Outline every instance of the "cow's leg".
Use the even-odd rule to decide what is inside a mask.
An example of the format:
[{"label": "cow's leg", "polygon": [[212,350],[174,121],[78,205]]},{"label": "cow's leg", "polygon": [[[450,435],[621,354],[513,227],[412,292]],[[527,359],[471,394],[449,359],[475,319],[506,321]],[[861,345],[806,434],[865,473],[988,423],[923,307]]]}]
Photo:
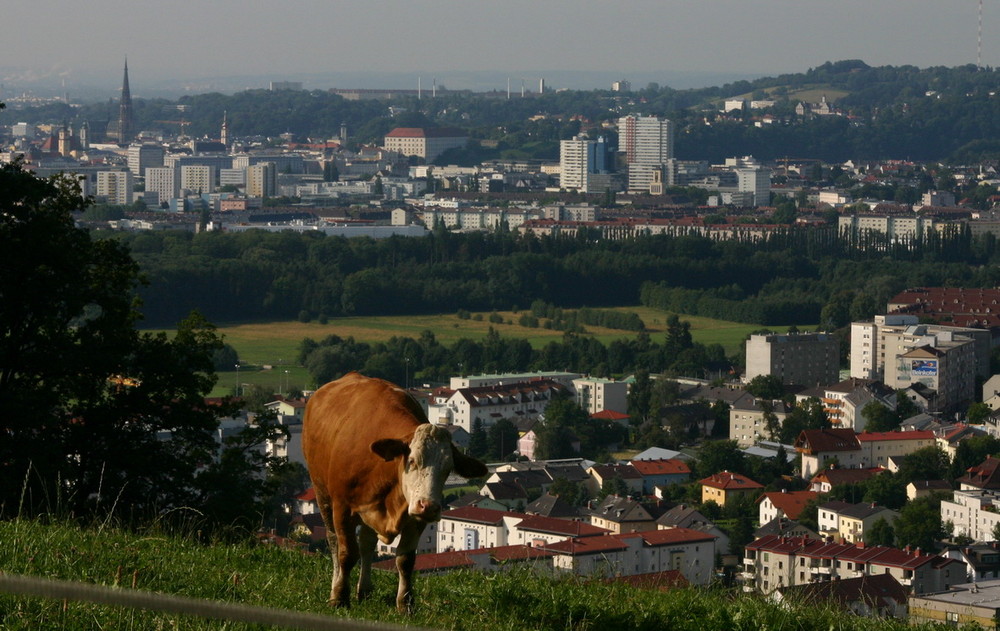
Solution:
[{"label": "cow's leg", "polygon": [[357,585],[357,597],[358,601],[364,600],[369,595],[372,590],[371,567],[375,552],[377,540],[377,536],[374,530],[362,522],[358,534],[358,539],[360,558],[360,564],[359,577]]},{"label": "cow's leg", "polygon": [[398,575],[398,583],[396,603],[398,611],[406,614],[412,610],[414,600],[412,586],[412,578],[415,562],[417,546],[421,535],[425,527],[425,523],[412,520],[402,529],[397,549],[396,564]]},{"label": "cow's leg", "polygon": [[335,602],[335,587],[340,564],[338,560],[339,539],[336,530],[336,526],[333,517],[333,513],[332,504],[328,495],[325,491],[318,486],[315,486],[318,507],[326,529],[326,536],[332,562],[333,568],[331,579],[331,591],[329,600],[330,604]]},{"label": "cow's leg", "polygon": [[350,574],[359,557],[357,537],[355,533],[358,523],[345,511],[339,510],[334,506],[334,518],[338,543],[336,552],[337,556],[337,566],[334,574],[331,592],[330,604],[339,607],[348,607],[350,603]]}]

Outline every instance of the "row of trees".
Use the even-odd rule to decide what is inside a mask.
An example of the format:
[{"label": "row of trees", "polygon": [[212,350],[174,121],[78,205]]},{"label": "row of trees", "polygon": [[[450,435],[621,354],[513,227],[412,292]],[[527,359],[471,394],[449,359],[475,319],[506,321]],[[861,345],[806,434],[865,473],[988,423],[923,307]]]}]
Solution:
[{"label": "row of trees", "polygon": [[[814,230],[790,229],[760,241],[718,241],[696,236],[644,236],[618,241],[594,240],[588,236],[537,237],[500,230],[488,233],[452,234],[438,226],[427,238],[353,239],[287,232],[207,233],[158,232],[96,235],[119,241],[128,248],[150,284],[139,288],[143,314],[151,325],[168,325],[197,308],[216,321],[372,315],[504,310],[539,301],[539,313],[571,308],[642,304],[685,313],[778,326],[822,321],[824,327],[841,327],[849,318],[872,317],[896,291],[918,285],[994,286],[1000,279],[995,263],[1000,257],[991,236],[974,239],[962,234],[936,239],[920,249],[853,249]],[[573,310],[575,321],[638,330],[639,319],[598,310]]]}]

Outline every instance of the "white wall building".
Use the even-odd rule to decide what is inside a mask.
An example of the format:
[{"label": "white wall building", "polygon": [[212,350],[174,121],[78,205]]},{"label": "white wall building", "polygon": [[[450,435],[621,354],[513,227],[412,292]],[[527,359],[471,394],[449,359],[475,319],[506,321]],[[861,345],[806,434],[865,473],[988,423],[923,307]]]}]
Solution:
[{"label": "white wall building", "polygon": [[661,168],[666,164],[668,159],[674,158],[674,124],[671,120],[648,116],[629,115],[618,119],[619,147],[625,154],[625,160],[628,170],[628,191],[648,192],[653,179],[653,171]]},{"label": "white wall building", "polygon": [[133,176],[130,171],[98,171],[97,176],[96,197],[105,199],[108,204],[117,205],[127,205],[133,203]]},{"label": "white wall building", "polygon": [[194,194],[208,193],[214,192],[215,188],[216,171],[215,167],[206,165],[182,165],[180,168],[180,188]]}]

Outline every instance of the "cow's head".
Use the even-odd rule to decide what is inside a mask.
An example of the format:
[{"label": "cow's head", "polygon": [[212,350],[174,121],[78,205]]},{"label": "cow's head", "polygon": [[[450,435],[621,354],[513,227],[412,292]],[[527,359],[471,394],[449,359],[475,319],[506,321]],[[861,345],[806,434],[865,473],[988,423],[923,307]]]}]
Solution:
[{"label": "cow's head", "polygon": [[486,476],[487,470],[483,463],[458,451],[454,446],[448,430],[426,423],[418,426],[410,442],[396,439],[382,439],[371,443],[371,450],[385,460],[400,459],[400,480],[402,491],[408,502],[408,514],[422,520],[430,522],[440,520],[444,483],[452,471],[466,478]]}]

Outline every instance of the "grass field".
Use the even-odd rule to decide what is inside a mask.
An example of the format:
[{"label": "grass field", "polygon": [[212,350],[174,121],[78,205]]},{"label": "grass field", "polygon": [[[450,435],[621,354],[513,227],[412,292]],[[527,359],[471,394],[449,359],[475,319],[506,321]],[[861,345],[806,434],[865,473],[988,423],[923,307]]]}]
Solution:
[{"label": "grass field", "polygon": [[[373,623],[468,631],[592,631],[616,629],[635,631],[755,631],[761,629],[777,631],[899,631],[930,628],[907,626],[906,621],[874,620],[849,615],[827,606],[804,608],[792,603],[779,603],[741,592],[705,587],[661,591],[567,575],[551,577],[520,567],[497,572],[462,571],[443,575],[418,574],[414,583],[416,607],[412,616],[399,615],[391,604],[395,590],[395,574],[376,570],[372,597],[345,610],[327,607],[331,566],[329,557],[269,546],[230,543],[205,545],[160,531],[130,532],[99,524],[84,529],[60,520],[0,520],[0,568],[5,576],[25,575],[188,597],[238,605],[261,606],[299,613],[313,613],[342,621],[340,628],[366,629]],[[57,629],[67,631],[102,629],[142,630],[153,629],[262,629],[261,625],[205,619],[192,616],[50,598],[0,595],[0,629],[11,630]]]},{"label": "grass field", "polygon": [[[236,348],[243,366],[238,375],[240,383],[264,385],[278,391],[313,388],[308,372],[296,364],[301,342],[307,338],[320,340],[330,335],[371,343],[384,342],[395,336],[418,338],[423,331],[432,331],[439,342],[449,345],[462,338],[483,339],[492,326],[502,337],[527,339],[536,349],[563,338],[563,332],[551,329],[523,327],[516,323],[522,313],[498,312],[504,323],[490,323],[488,313],[474,314],[482,319],[461,319],[454,313],[430,315],[334,318],[327,323],[289,321],[219,324],[218,329],[227,343]],[[693,341],[708,345],[717,343],[722,345],[728,354],[736,353],[747,335],[762,326],[679,314],[681,319],[690,323]],[[646,307],[622,307],[615,310],[637,313],[644,322],[653,341],[662,341],[669,312]],[[618,339],[632,339],[635,332],[587,326],[586,331],[605,344]],[[233,392],[237,381],[235,366],[233,370],[219,372],[219,383],[212,395],[217,396]],[[799,325],[804,330],[813,325]]]}]

